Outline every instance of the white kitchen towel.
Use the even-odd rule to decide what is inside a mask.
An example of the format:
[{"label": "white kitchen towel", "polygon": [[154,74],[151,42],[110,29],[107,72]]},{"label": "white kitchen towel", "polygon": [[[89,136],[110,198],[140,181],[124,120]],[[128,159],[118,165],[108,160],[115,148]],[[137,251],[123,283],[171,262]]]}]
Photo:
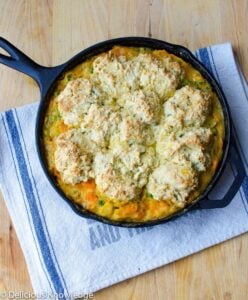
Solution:
[{"label": "white kitchen towel", "polygon": [[[203,210],[194,210],[170,222],[161,225],[145,228],[129,229],[105,225],[99,222],[82,218],[75,214],[50,185],[42,170],[36,153],[34,133],[36,115],[38,103],[5,112],[0,115],[0,179],[1,189],[18,236],[26,261],[35,293],[44,299],[55,296],[61,299],[66,299],[92,292],[166,264],[241,234],[248,231],[248,177],[246,177],[240,189],[229,206],[221,209]],[[248,91],[247,85],[235,61],[232,50],[231,45],[227,43],[197,50],[195,54],[213,74],[221,84],[230,106],[237,143],[246,171],[248,170]],[[229,165],[225,171],[219,187],[213,194],[219,197],[230,183],[233,177],[233,169]]]}]

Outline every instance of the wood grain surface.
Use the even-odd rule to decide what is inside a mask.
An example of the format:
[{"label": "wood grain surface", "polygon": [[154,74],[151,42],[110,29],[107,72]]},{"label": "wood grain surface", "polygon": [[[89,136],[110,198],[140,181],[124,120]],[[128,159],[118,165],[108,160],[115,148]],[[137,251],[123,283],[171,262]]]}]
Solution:
[{"label": "wood grain surface", "polygon": [[[248,1],[244,0],[156,0],[152,1],[144,0],[61,0],[0,0],[0,34],[9,40],[39,63],[50,66],[63,62],[84,48],[96,42],[110,38],[133,35],[150,36],[186,46],[192,50],[211,44],[231,41],[239,62],[247,78],[248,72]],[[248,233],[241,236],[166,266],[100,291],[94,294],[94,299],[139,300],[207,299],[248,300]],[[0,291],[32,291],[31,285],[24,258],[13,227],[2,197],[0,201]],[[39,91],[33,80],[24,75],[0,65],[0,111],[35,101],[39,98]]]}]

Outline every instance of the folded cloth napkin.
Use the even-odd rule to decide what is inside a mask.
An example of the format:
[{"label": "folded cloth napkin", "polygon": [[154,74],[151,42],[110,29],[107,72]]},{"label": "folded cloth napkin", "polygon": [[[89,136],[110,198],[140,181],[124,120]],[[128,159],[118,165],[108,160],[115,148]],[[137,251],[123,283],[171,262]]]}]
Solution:
[{"label": "folded cloth napkin", "polygon": [[[42,170],[36,153],[34,136],[35,120],[38,104],[37,103],[4,112],[0,116],[0,182],[3,195],[18,236],[26,261],[35,293],[44,299],[55,296],[61,299],[67,299],[93,292],[118,282],[161,266],[248,231],[248,177],[246,177],[240,189],[229,206],[223,209],[201,210],[191,211],[172,221],[161,225],[146,228],[130,229],[105,225],[99,222],[82,218],[75,214],[50,185]],[[227,43],[197,50],[195,54],[215,76],[221,85],[229,103],[234,126],[234,132],[245,169],[248,170],[248,90],[247,85],[235,61],[232,50],[231,45]],[[212,194],[218,198],[221,193],[225,192],[226,188],[233,176],[233,169],[228,165],[221,179],[221,183]]]}]

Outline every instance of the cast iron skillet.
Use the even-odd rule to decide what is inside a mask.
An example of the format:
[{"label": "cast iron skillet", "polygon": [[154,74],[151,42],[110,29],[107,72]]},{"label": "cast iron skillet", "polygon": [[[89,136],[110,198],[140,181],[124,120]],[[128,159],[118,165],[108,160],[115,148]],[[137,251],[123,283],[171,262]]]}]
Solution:
[{"label": "cast iron skillet", "polygon": [[[231,124],[228,106],[222,90],[217,82],[209,72],[193,55],[189,50],[184,47],[178,45],[174,45],[160,40],[142,37],[125,37],[105,41],[92,46],[84,50],[65,63],[55,67],[45,67],[36,63],[6,40],[0,37],[0,47],[4,49],[10,56],[0,54],[0,62],[6,65],[30,76],[38,83],[41,94],[41,99],[36,120],[36,143],[38,155],[41,165],[50,183],[61,196],[72,208],[75,212],[81,216],[94,219],[108,224],[129,227],[148,226],[162,223],[193,209],[200,209],[221,208],[227,206],[231,201],[238,190],[242,182],[245,175],[244,168],[236,147],[233,137],[231,137]],[[58,77],[64,72],[93,56],[109,50],[115,45],[139,47],[146,47],[156,49],[163,49],[180,57],[184,60],[188,62],[204,76],[212,86],[218,97],[221,104],[224,115],[225,131],[225,135],[223,151],[223,155],[215,174],[210,183],[202,194],[194,201],[182,210],[162,219],[152,221],[135,223],[133,222],[122,222],[112,221],[85,210],[78,205],[70,201],[63,192],[57,185],[55,179],[49,174],[43,149],[41,137],[44,118],[51,94]],[[227,192],[222,199],[214,200],[210,200],[208,196],[213,187],[215,186],[227,162],[232,163],[236,166],[237,174]]]}]

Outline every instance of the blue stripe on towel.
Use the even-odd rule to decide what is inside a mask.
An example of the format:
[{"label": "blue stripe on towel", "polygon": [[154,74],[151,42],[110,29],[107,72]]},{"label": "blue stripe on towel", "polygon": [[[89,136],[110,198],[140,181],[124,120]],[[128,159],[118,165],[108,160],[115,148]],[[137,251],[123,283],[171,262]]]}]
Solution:
[{"label": "blue stripe on towel", "polygon": [[18,114],[16,109],[14,109],[16,119],[16,123],[18,126],[19,131],[19,135],[21,139],[23,142],[24,150],[26,154],[27,161],[30,171],[30,175],[32,175],[28,178],[32,178],[31,182],[34,189],[36,193],[37,197],[37,202],[39,205],[41,213],[43,223],[47,234],[48,239],[48,243],[49,241],[51,247],[52,253],[54,256],[55,261],[61,277],[63,284],[67,292],[67,294],[69,294],[62,272],[58,263],[58,261],[53,247],[50,235],[48,230],[47,225],[45,221],[44,213],[41,205],[40,198],[38,190],[36,186],[35,178],[34,178],[33,174],[29,157],[26,147],[22,131],[21,126],[19,119]]},{"label": "blue stripe on towel", "polygon": [[213,73],[213,70],[211,64],[210,59],[207,48],[202,48],[198,50],[199,55],[200,59],[208,70],[212,73]]},{"label": "blue stripe on towel", "polygon": [[242,184],[245,195],[248,195],[248,176],[246,176],[244,180],[243,184]]},{"label": "blue stripe on towel", "polygon": [[[200,59],[203,63],[213,75],[215,70],[217,76],[219,80],[219,77],[218,72],[216,67],[215,64],[212,53],[211,51],[212,64],[209,55],[208,50],[207,48],[203,48],[199,50]],[[244,184],[248,177],[246,176],[243,183],[242,182],[242,186],[246,200],[247,204],[248,202],[248,191],[246,190],[245,189]],[[244,202],[244,200],[241,192],[240,191],[240,195],[242,199],[245,210],[246,210],[246,205]],[[239,143],[238,137],[237,134],[236,136]],[[242,151],[242,148],[241,149]]]},{"label": "blue stripe on towel", "polygon": [[[48,277],[47,273],[44,268],[38,247],[36,242],[34,233],[33,228],[31,225],[31,223],[29,211],[27,207],[25,200],[24,203],[26,211],[32,234],[33,237],[35,242],[35,247],[37,251],[39,258],[41,262],[41,266],[47,279],[50,286],[51,290],[53,290],[51,283]],[[4,120],[2,117],[1,121],[2,119],[3,126],[5,130],[8,142],[10,149],[11,156],[14,163],[14,165],[15,171],[20,188],[23,199],[25,199],[24,194],[24,192],[22,186],[20,182],[20,178],[19,178],[14,157],[14,154],[12,149],[11,144],[9,137]]]},{"label": "blue stripe on towel", "polygon": [[[213,54],[210,46],[209,51],[211,58],[212,63],[210,63],[212,69],[212,73],[216,75],[216,77],[219,83],[220,83],[220,80],[218,72],[214,61]],[[214,73],[213,72],[214,69]]]},{"label": "blue stripe on towel", "polygon": [[245,78],[244,77],[241,73],[241,71],[238,65],[237,64],[237,68],[239,76],[242,86],[245,96],[245,97],[248,102],[248,95],[245,85],[247,85],[247,82],[245,82]]},{"label": "blue stripe on towel", "polygon": [[[14,116],[12,110],[6,112],[6,119],[11,136],[12,142],[15,152],[17,162],[26,197],[29,204],[32,219],[43,258],[46,267],[49,274],[55,290],[59,294],[64,294],[64,289],[58,273],[55,266],[48,244],[40,216],[35,197],[31,181],[29,177],[28,171],[23,151],[21,144],[19,135],[15,121]],[[66,299],[64,296],[60,299]]]}]

